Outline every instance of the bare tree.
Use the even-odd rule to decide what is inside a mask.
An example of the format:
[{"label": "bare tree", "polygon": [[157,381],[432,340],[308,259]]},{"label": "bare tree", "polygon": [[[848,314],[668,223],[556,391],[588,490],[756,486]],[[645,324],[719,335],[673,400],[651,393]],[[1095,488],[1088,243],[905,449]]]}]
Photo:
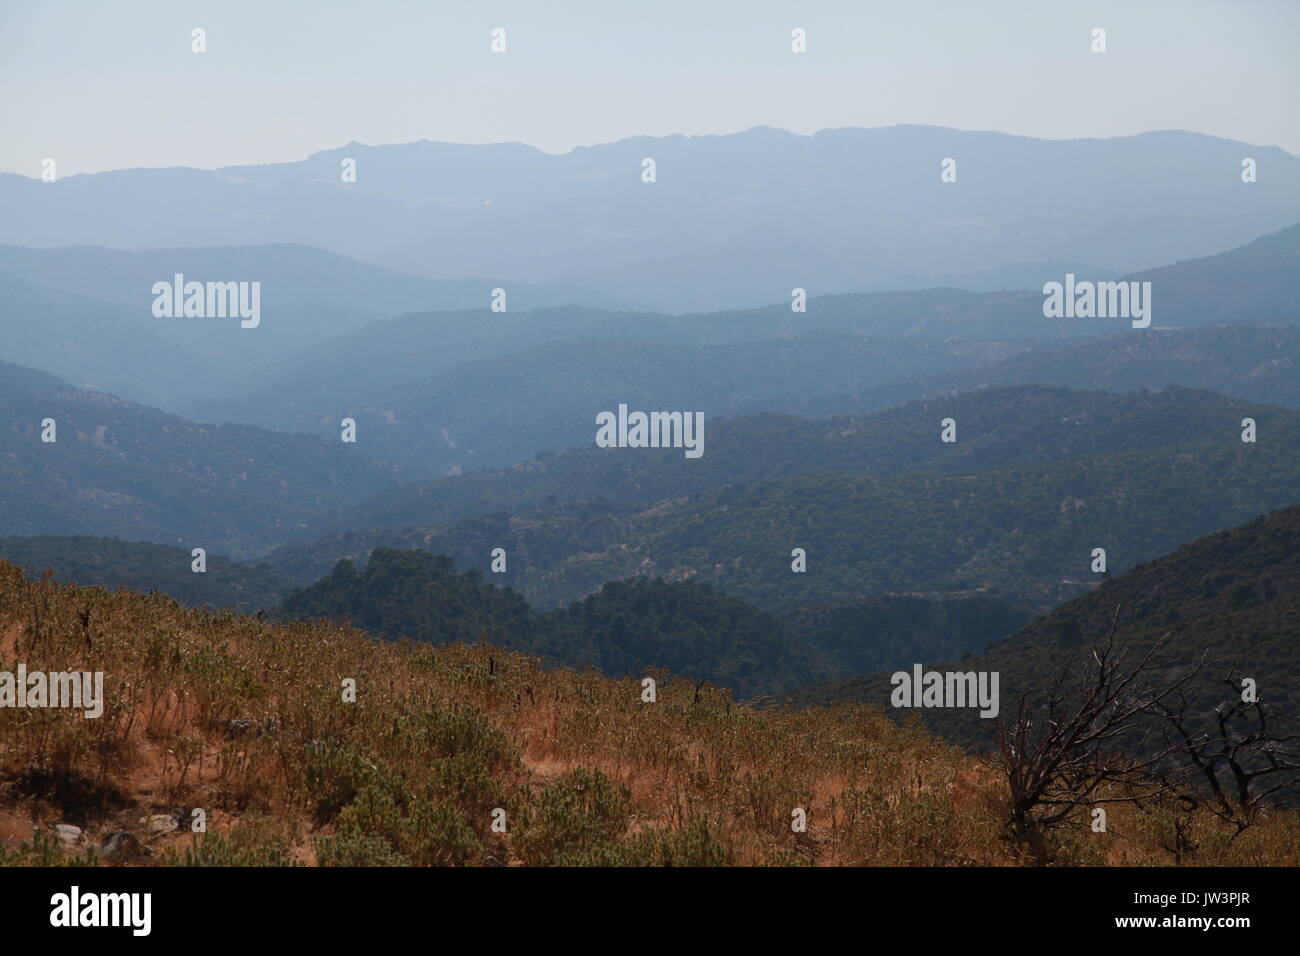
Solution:
[{"label": "bare tree", "polygon": [[[1209,795],[1204,801],[1195,790],[1183,796],[1194,807],[1203,805],[1220,818],[1236,827],[1233,839],[1256,822],[1264,805],[1284,793],[1300,794],[1300,739],[1294,734],[1278,736],[1270,728],[1265,706],[1259,701],[1243,699],[1241,676],[1234,671],[1221,681],[1231,690],[1233,699],[1214,708],[1212,722],[1196,716],[1194,702],[1181,692],[1157,705],[1154,712],[1166,722],[1169,732],[1165,737],[1170,749],[1182,755]],[[1197,729],[1208,724],[1208,729]]]},{"label": "bare tree", "polygon": [[1109,634],[1086,654],[1067,663],[1048,692],[1037,700],[1022,692],[1012,719],[997,724],[999,764],[1007,779],[1011,806],[1008,824],[1017,834],[1033,837],[1045,829],[1073,824],[1078,810],[1108,803],[1126,803],[1144,807],[1158,798],[1174,798],[1185,814],[1176,819],[1172,851],[1179,860],[1195,851],[1188,816],[1203,807],[1236,828],[1234,838],[1256,822],[1265,806],[1286,794],[1300,795],[1300,736],[1275,732],[1263,703],[1243,695],[1241,676],[1233,671],[1221,681],[1231,689],[1233,698],[1208,712],[1197,707],[1194,685],[1215,662],[1207,654],[1163,679],[1154,679],[1155,671],[1167,668],[1162,654],[1173,641],[1169,631],[1139,655],[1117,642],[1121,607],[1117,607]]},{"label": "bare tree", "polygon": [[1120,609],[1117,605],[1110,633],[1084,656],[1069,661],[1041,702],[1032,701],[1028,692],[1020,693],[1014,714],[1008,722],[997,721],[997,737],[1001,768],[1006,775],[1011,803],[1009,825],[1020,834],[1072,823],[1075,810],[1105,803],[1139,803],[1169,791],[1171,782],[1156,771],[1178,747],[1169,743],[1151,750],[1145,739],[1125,741],[1129,754],[1120,750],[1120,741],[1138,730],[1142,718],[1159,713],[1163,703],[1180,694],[1204,666],[1202,661],[1167,684],[1149,682],[1155,661],[1171,641],[1171,634],[1164,635],[1137,659],[1117,642]]}]

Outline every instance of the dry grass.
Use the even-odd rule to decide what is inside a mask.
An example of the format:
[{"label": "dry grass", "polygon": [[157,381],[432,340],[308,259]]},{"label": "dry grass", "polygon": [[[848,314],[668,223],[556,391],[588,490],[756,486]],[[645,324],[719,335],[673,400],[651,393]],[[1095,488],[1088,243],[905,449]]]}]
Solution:
[{"label": "dry grass", "polygon": [[[330,622],[276,626],[230,613],[187,610],[163,597],[25,582],[17,568],[0,562],[0,669],[104,671],[107,702],[101,719],[66,710],[0,709],[0,863],[98,862],[93,849],[109,831],[128,831],[153,851],[140,863],[208,865],[393,864],[847,865],[1196,864],[1294,865],[1300,858],[1300,814],[1276,812],[1236,840],[1208,814],[1183,817],[1187,841],[1174,856],[1175,807],[1113,808],[1105,835],[1082,827],[1056,835],[1034,854],[1005,836],[1006,789],[990,767],[911,724],[900,727],[877,710],[857,705],[825,710],[757,710],[735,705],[723,691],[659,675],[658,702],[642,703],[640,681],[541,667],[539,660],[485,646],[387,645]],[[148,817],[198,807],[207,814],[207,833],[150,834]],[[48,835],[54,823],[73,823],[87,832],[84,845],[63,849]],[[808,832],[791,832],[793,809],[807,811]],[[343,702],[342,684],[356,680],[357,702]],[[496,809],[505,810],[506,833],[491,829]]]}]

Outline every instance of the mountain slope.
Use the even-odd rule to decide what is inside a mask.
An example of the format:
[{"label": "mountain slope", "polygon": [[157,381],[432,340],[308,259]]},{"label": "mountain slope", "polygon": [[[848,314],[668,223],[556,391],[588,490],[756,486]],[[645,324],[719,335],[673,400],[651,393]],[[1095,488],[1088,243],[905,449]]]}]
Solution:
[{"label": "mountain slope", "polygon": [[[177,412],[186,411],[193,402],[231,391],[257,389],[296,353],[402,313],[449,309],[471,310],[478,325],[487,321],[493,288],[506,287],[514,309],[571,304],[609,308],[627,307],[618,298],[560,285],[530,284],[490,278],[434,279],[406,275],[304,245],[282,244],[127,251],[93,247],[40,249],[0,245],[0,328],[6,329],[7,359],[26,363]],[[259,282],[259,322],[255,328],[243,328],[238,318],[156,317],[153,312],[155,282],[171,284],[178,273],[188,282]]]},{"label": "mountain slope", "polygon": [[1114,335],[1056,347],[1026,349],[1013,356],[964,370],[960,369],[889,385],[878,385],[838,395],[811,393],[801,401],[787,402],[789,412],[812,416],[827,416],[891,405],[911,398],[932,398],[963,391],[1034,384],[1083,389],[1101,388],[1113,392],[1131,392],[1175,386],[1212,390],[1228,396],[1300,409],[1300,325],[1290,324],[1277,326],[1243,325],[1156,331],[1137,337]]},{"label": "mountain slope", "polygon": [[[11,535],[117,535],[235,555],[294,537],[312,522],[336,515],[354,502],[396,482],[402,471],[396,466],[363,458],[349,445],[305,436],[289,436],[250,427],[200,425],[101,393],[75,389],[48,375],[0,362],[0,533]],[[55,442],[42,441],[45,419],[55,420]]]},{"label": "mountain slope", "polygon": [[919,594],[907,595],[886,594],[799,608],[781,617],[790,629],[819,650],[836,670],[854,675],[875,671],[908,667],[916,660],[953,659],[985,650],[989,644],[1013,634],[1034,617],[1026,608],[1008,601],[981,594],[936,599]]},{"label": "mountain slope", "polygon": [[[1300,628],[1300,505],[1292,505],[1226,531],[1214,533],[1108,579],[1092,591],[1066,603],[979,654],[950,666],[937,659],[921,661],[928,670],[998,671],[1005,710],[1021,691],[1035,693],[1049,687],[1070,657],[1108,634],[1119,608],[1119,636],[1137,655],[1167,633],[1175,639],[1166,658],[1184,665],[1204,651],[1235,663],[1242,674],[1257,679],[1260,696],[1279,716],[1300,726],[1300,660],[1295,651]],[[885,706],[890,688],[887,675],[877,673],[800,690],[795,698],[804,704],[854,700]],[[973,747],[989,747],[988,721],[943,708],[919,710],[923,722],[945,736]],[[1228,666],[1220,665],[1208,675],[1212,680],[1224,675]],[[1222,696],[1221,688],[1210,695],[1216,701]]]},{"label": "mountain slope", "polygon": [[[1272,812],[1237,840],[1207,812],[1158,803],[1138,813],[1118,804],[1110,816],[1120,841],[1049,836],[1036,857],[1001,836],[1005,786],[985,766],[915,726],[900,727],[873,708],[759,711],[737,704],[716,688],[660,679],[654,704],[643,702],[641,682],[539,665],[536,659],[489,645],[444,647],[376,641],[334,622],[274,625],[250,617],[185,609],[162,597],[28,583],[17,568],[0,562],[0,656],[10,660],[20,648],[31,670],[104,672],[105,720],[88,721],[74,709],[50,708],[35,734],[26,720],[0,720],[0,809],[19,824],[0,833],[0,864],[49,866],[74,859],[46,829],[58,822],[75,822],[93,847],[123,829],[153,851],[155,865],[262,866],[302,863],[326,866],[461,865],[1029,865],[1046,855],[1058,865],[1174,864],[1179,858],[1164,846],[1176,820],[1202,845],[1196,861],[1208,865],[1295,865],[1294,811]],[[207,833],[157,833],[149,819],[172,805],[207,808]],[[808,834],[791,833],[791,806],[808,810]],[[491,831],[496,807],[508,808],[509,836]],[[355,702],[340,701],[340,678],[356,680]]]},{"label": "mountain slope", "polygon": [[167,335],[163,329],[140,318],[149,315],[149,301],[144,301],[143,312],[74,293],[43,288],[0,271],[0,332],[4,360],[47,370],[78,385],[117,394],[135,401],[157,405],[175,404],[235,373],[233,365],[220,356],[205,355]]},{"label": "mountain slope", "polygon": [[729,687],[743,698],[785,687],[805,675],[824,675],[846,670],[828,667],[817,652],[771,616],[698,583],[634,580],[608,583],[596,594],[550,614],[538,615],[511,588],[497,589],[477,569],[457,575],[452,559],[423,552],[376,549],[362,572],[341,560],[330,575],[288,596],[275,613],[286,620],[326,617],[348,620],[376,635],[392,640],[411,639],[437,644],[484,639],[504,647],[541,655],[562,664],[597,667],[611,676],[641,675],[650,667],[701,678]]},{"label": "mountain slope", "polygon": [[[897,445],[903,462],[918,449],[923,453],[912,467],[933,469],[880,474],[809,473],[796,441],[752,446],[735,462],[743,472],[756,454],[779,447],[767,480],[721,484],[698,492],[681,488],[694,464],[673,450],[661,450],[663,473],[678,481],[644,486],[630,479],[623,504],[598,497],[531,497],[531,507],[409,528],[359,528],[304,545],[276,549],[269,561],[293,580],[313,580],[343,557],[362,562],[371,547],[422,547],[451,556],[462,566],[487,569],[490,551],[498,546],[517,556],[501,578],[541,606],[555,606],[597,589],[604,581],[639,574],[698,579],[771,610],[856,597],[862,593],[987,589],[1043,607],[1089,588],[1091,549],[1106,547],[1112,572],[1155,557],[1188,541],[1300,499],[1300,419],[1286,410],[1260,408],[1261,439],[1252,445],[1241,442],[1240,409],[1213,396],[1185,392],[1192,397],[1101,397],[1124,411],[1102,441],[1076,416],[1005,414],[979,441],[949,445],[939,442],[938,420],[946,414],[967,418],[962,402],[903,409],[915,426],[887,428],[871,418],[862,432],[879,440],[859,445],[846,440],[846,457]],[[798,546],[808,553],[808,573],[791,572],[791,551]],[[822,435],[823,463],[839,450]],[[1144,419],[1168,402],[1172,414]],[[951,453],[941,472],[932,463]],[[1182,442],[1166,446],[1181,426]],[[430,513],[442,506],[432,499],[424,505]]]},{"label": "mountain slope", "polygon": [[183,548],[101,537],[38,537],[0,537],[0,559],[25,568],[30,579],[51,570],[61,583],[145,592],[156,590],[183,604],[254,612],[260,609],[273,609],[290,589],[288,582],[266,564],[253,565],[236,563],[220,555],[208,555],[204,573],[193,572],[191,552]]},{"label": "mountain slope", "polygon": [[[357,506],[339,523],[342,528],[426,526],[503,510],[518,514],[542,512],[564,501],[590,501],[597,510],[627,510],[730,483],[757,482],[825,472],[896,475],[909,471],[956,473],[1034,463],[1050,463],[1078,456],[1149,449],[1201,441],[1252,416],[1261,424],[1297,420],[1293,413],[1178,388],[1123,396],[1034,386],[949,395],[868,414],[815,420],[767,413],[715,421],[705,416],[705,455],[687,463],[679,450],[582,448],[539,456],[523,465],[399,485]],[[939,442],[940,421],[951,415],[959,422],[956,444]],[[583,428],[594,437],[594,412]]]},{"label": "mountain slope", "polygon": [[708,418],[758,410],[827,414],[887,407],[909,399],[987,385],[1046,384],[1131,390],[1175,384],[1213,388],[1245,397],[1297,404],[1295,321],[1300,318],[1300,225],[1231,252],[1129,277],[1151,283],[1152,328],[1133,329],[1128,319],[1045,319],[1041,291],[978,293],[947,289],[812,298],[805,313],[793,313],[787,304],[724,313],[658,316],[566,309],[501,314],[465,313],[412,315],[384,321],[293,358],[267,383],[248,394],[198,403],[193,413],[204,420],[231,420],[288,430],[325,433],[345,414],[365,422],[372,453],[443,473],[515,463],[535,451],[589,443],[593,414],[624,401],[704,411]]},{"label": "mountain slope", "polygon": [[[695,347],[634,340],[563,341],[531,348],[514,354],[461,364],[431,379],[385,388],[380,397],[371,382],[394,380],[399,373],[386,359],[371,366],[356,359],[340,380],[323,371],[302,374],[302,389],[283,381],[274,387],[279,397],[265,402],[265,390],[236,402],[200,405],[195,411],[204,418],[220,418],[246,409],[271,428],[322,434],[346,414],[357,419],[359,442],[372,455],[391,459],[431,473],[453,473],[514,464],[538,451],[591,446],[597,413],[625,403],[631,408],[702,411],[709,421],[750,406],[775,411],[819,395],[939,369],[959,371],[993,356],[1013,354],[1023,347],[1010,344],[881,342],[834,334],[788,341]],[[364,370],[374,372],[366,381],[368,396],[348,404],[346,381]],[[308,412],[306,395],[325,403]],[[303,410],[296,414],[274,413],[291,405]]]}]

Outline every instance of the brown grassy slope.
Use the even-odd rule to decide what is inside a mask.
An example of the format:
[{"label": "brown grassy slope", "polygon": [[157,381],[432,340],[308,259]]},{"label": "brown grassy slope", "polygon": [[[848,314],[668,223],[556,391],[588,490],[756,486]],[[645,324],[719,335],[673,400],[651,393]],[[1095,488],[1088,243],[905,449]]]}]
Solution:
[{"label": "brown grassy slope", "polygon": [[[1031,858],[1003,836],[1004,792],[993,769],[910,724],[901,728],[874,709],[854,704],[825,710],[753,710],[736,705],[715,688],[661,678],[657,703],[642,703],[640,680],[612,680],[593,672],[541,669],[537,660],[486,646],[387,645],[328,622],[273,627],[250,617],[186,609],[163,597],[24,581],[19,568],[0,562],[0,670],[104,670],[108,706],[97,721],[68,710],[0,709],[0,863],[96,862],[95,846],[112,830],[133,833],[152,853],[137,862],[207,864],[740,864],[1015,865]],[[1146,813],[1114,806],[1106,835],[1080,829],[1055,838],[1049,849],[1053,863],[1168,864],[1173,808]],[[1234,842],[1211,819],[1194,818],[1189,832],[1200,846],[1191,863],[1294,864],[1300,859],[1300,817],[1278,812]],[[48,834],[55,823],[72,823],[86,831],[82,844],[62,849]],[[150,834],[149,818],[176,812],[186,823],[178,833]],[[191,809],[206,811],[207,834],[189,832]],[[790,830],[794,808],[808,811],[808,833]],[[340,688],[355,679],[358,699],[345,704]],[[491,829],[497,808],[504,811],[506,833]]]}]

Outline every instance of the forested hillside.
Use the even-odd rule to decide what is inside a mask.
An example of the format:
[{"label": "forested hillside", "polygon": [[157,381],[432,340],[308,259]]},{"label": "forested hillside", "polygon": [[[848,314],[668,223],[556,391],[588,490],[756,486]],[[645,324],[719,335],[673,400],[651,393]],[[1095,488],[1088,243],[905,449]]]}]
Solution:
[{"label": "forested hillside", "polygon": [[1171,386],[1210,390],[1236,398],[1300,409],[1300,328],[1290,319],[1289,324],[1216,326],[1203,328],[1151,329],[1141,336],[1117,335],[1100,336],[1077,344],[1027,348],[1012,356],[973,367],[887,384],[872,384],[831,396],[811,388],[803,399],[784,402],[784,411],[807,416],[831,416],[888,407],[916,398],[933,398],[980,389],[1043,385],[1121,393],[1165,389]]},{"label": "forested hillside", "polygon": [[288,596],[276,614],[289,620],[322,617],[348,621],[389,640],[410,639],[437,644],[482,640],[572,666],[594,666],[613,676],[643,673],[648,668],[661,668],[702,678],[731,688],[742,698],[851,670],[828,665],[815,650],[773,617],[697,582],[670,583],[643,579],[607,583],[599,592],[566,608],[539,616],[510,588],[498,589],[475,570],[457,574],[451,559],[421,551],[401,552],[378,548],[362,572],[342,560],[329,576]]},{"label": "forested hillside", "polygon": [[[1207,536],[1111,578],[1090,592],[1064,604],[981,653],[958,661],[953,658],[920,660],[928,670],[999,671],[1005,709],[1011,707],[1022,692],[1040,701],[1064,670],[1106,636],[1118,618],[1118,636],[1135,660],[1158,640],[1168,637],[1171,642],[1158,664],[1176,673],[1207,652],[1215,662],[1197,688],[1208,702],[1201,713],[1233,695],[1216,680],[1232,673],[1252,678],[1277,721],[1272,729],[1280,733],[1300,724],[1300,504],[1262,516],[1239,527]],[[801,704],[854,700],[883,706],[891,692],[887,674],[873,674],[802,690],[794,696]],[[975,749],[991,747],[990,723],[957,710],[939,708],[919,711],[922,721],[943,735]]]},{"label": "forested hillside", "polygon": [[[646,448],[631,452],[590,447],[540,455],[518,466],[405,484],[383,491],[354,508],[338,523],[344,528],[427,526],[500,511],[523,515],[551,509],[565,502],[586,501],[596,510],[622,511],[732,483],[765,481],[816,473],[896,475],[908,472],[961,473],[1033,463],[1055,463],[1075,457],[1201,444],[1209,437],[1239,427],[1242,417],[1253,417],[1264,428],[1300,422],[1297,413],[1181,388],[1129,395],[1028,386],[941,396],[869,414],[812,419],[769,413],[706,422],[706,454],[684,463],[680,450]],[[940,442],[941,420],[951,416],[957,423],[956,443]]]},{"label": "forested hillside", "polygon": [[145,592],[158,591],[185,605],[228,608],[246,613],[273,609],[292,587],[267,564],[242,564],[216,554],[205,556],[205,572],[194,572],[191,549],[143,542],[84,536],[64,537],[42,536],[38,537],[0,537],[0,558],[25,569],[30,578],[37,578],[49,571],[61,583]]},{"label": "forested hillside", "polygon": [[916,660],[950,660],[981,652],[991,643],[1013,634],[1035,616],[1023,606],[983,594],[948,596],[941,599],[919,595],[882,594],[861,597],[843,602],[802,607],[783,616],[788,627],[822,652],[837,669],[855,675],[882,670],[909,667]]},{"label": "forested hillside", "polygon": [[[55,378],[0,362],[0,531],[7,535],[112,535],[240,556],[300,535],[312,523],[334,516],[378,490],[396,484],[403,471],[399,466],[363,458],[351,444],[236,425],[201,425],[103,393],[72,388]],[[53,419],[53,433],[42,423]]]},{"label": "forested hillside", "polygon": [[[580,477],[550,484],[551,457],[512,472],[457,478],[415,489],[455,488],[465,496],[425,498],[436,515],[439,507],[496,508],[491,514],[416,527],[380,527],[339,533],[308,545],[283,547],[268,558],[281,573],[303,584],[326,573],[340,557],[362,563],[372,547],[425,548],[486,572],[492,548],[505,548],[511,558],[500,579],[541,607],[557,606],[597,590],[604,581],[640,574],[698,579],[773,611],[887,591],[985,591],[1045,608],[1093,586],[1092,550],[1104,547],[1112,573],[1158,556],[1185,542],[1294,502],[1300,495],[1299,424],[1294,413],[1260,407],[1257,443],[1241,442],[1242,405],[1197,392],[1125,397],[1033,391],[913,405],[859,422],[810,423],[768,417],[753,427],[771,440],[736,442],[739,458],[729,459],[724,429],[719,452],[692,462],[668,450],[640,455],[619,475],[627,455],[615,449],[558,455],[557,472]],[[750,478],[695,491],[695,465],[726,482],[734,459]],[[393,513],[400,518],[417,512],[423,496],[401,488]],[[939,420],[960,414],[956,444],[939,441]],[[588,461],[595,474],[614,474],[616,480],[584,486],[581,476]],[[805,549],[808,572],[791,571],[794,548]]]}]

